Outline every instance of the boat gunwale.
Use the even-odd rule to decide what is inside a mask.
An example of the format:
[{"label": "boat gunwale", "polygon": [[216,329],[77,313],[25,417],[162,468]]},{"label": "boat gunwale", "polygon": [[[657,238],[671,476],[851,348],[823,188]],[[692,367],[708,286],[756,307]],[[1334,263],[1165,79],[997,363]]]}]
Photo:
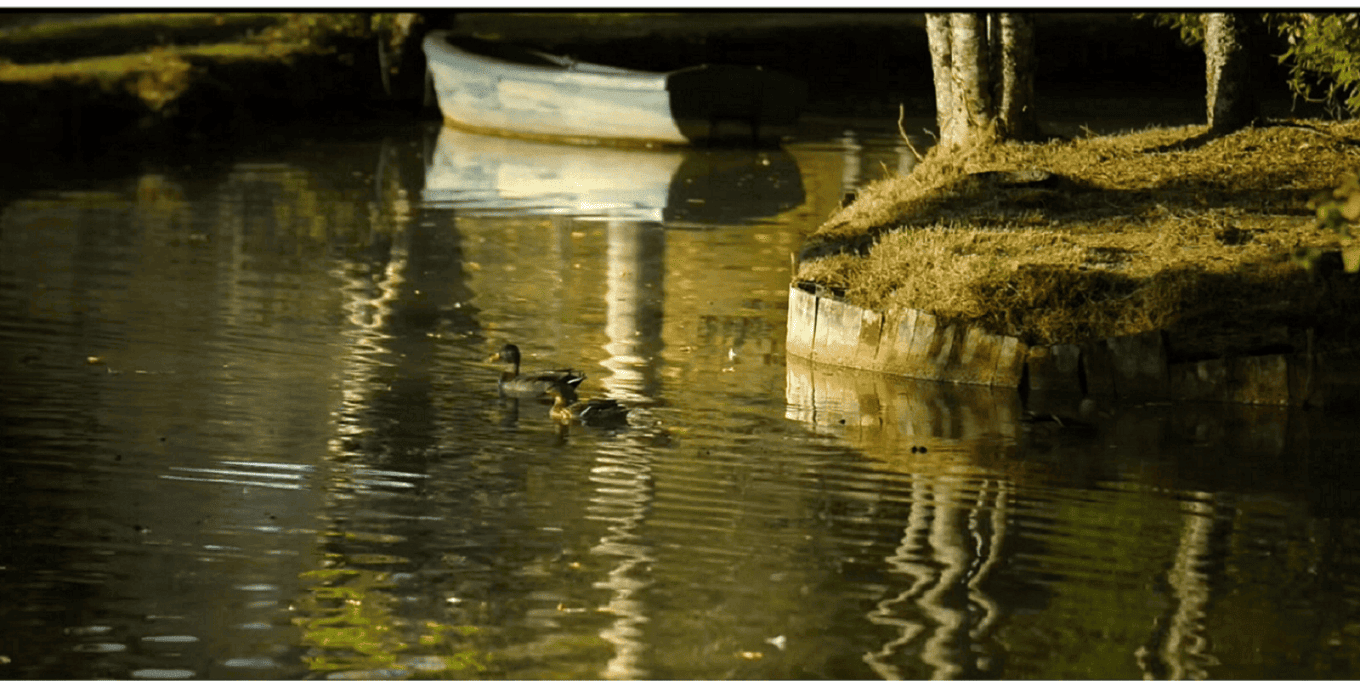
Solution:
[{"label": "boat gunwale", "polygon": [[522,64],[474,52],[454,44],[449,38],[453,32],[441,30],[428,32],[422,44],[428,60],[456,70],[466,67],[458,62],[470,63],[488,70],[495,69],[506,79],[577,85],[582,87],[644,91],[666,91],[671,73],[642,71],[571,60],[533,50],[523,50],[527,53],[556,62],[560,59],[564,61],[554,65]]},{"label": "boat gunwale", "polygon": [[633,149],[660,151],[689,148],[693,146],[692,141],[656,137],[608,136],[589,134],[565,134],[530,132],[522,130],[472,124],[444,115],[443,122],[445,126],[472,133],[525,141],[558,144],[567,144],[586,147],[629,148]]}]

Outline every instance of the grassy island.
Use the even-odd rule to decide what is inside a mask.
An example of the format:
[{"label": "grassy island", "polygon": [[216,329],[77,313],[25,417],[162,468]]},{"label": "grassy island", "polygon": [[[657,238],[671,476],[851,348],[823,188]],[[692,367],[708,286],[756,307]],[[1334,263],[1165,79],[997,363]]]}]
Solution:
[{"label": "grassy island", "polygon": [[1336,187],[1346,173],[1360,169],[1360,122],[1289,121],[1273,123],[1210,139],[1204,126],[1151,129],[1117,135],[984,147],[949,155],[929,154],[909,175],[886,178],[866,188],[808,237],[797,267],[796,282],[810,282],[859,307],[884,312],[911,308],[1035,345],[1070,343],[1158,330],[1168,332],[1174,360],[1261,353],[1266,346],[1290,344],[1290,335],[1307,328],[1332,345],[1352,345],[1360,302],[1360,280],[1342,268],[1340,235],[1318,227],[1308,199]]}]

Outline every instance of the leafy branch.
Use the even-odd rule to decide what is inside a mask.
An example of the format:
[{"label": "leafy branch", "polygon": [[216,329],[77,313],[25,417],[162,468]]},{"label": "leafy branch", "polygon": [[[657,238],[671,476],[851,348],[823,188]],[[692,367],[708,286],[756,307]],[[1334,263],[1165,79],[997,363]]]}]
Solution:
[{"label": "leafy branch", "polygon": [[[1316,211],[1317,227],[1332,230],[1342,239],[1341,255],[1346,273],[1355,273],[1360,270],[1360,241],[1353,229],[1360,220],[1360,174],[1353,173],[1346,175],[1336,189],[1319,193],[1308,202],[1307,207]],[[1311,270],[1321,256],[1321,250],[1314,248],[1300,250],[1294,254],[1294,260],[1306,268]]]},{"label": "leafy branch", "polygon": [[[1289,68],[1288,84],[1293,93],[1306,101],[1326,103],[1338,119],[1343,113],[1360,114],[1360,13],[1302,13],[1278,12],[1249,14],[1243,12],[1242,17],[1253,16],[1283,38],[1288,46],[1282,54],[1276,55],[1281,63],[1287,63]],[[1176,29],[1185,45],[1195,46],[1204,43],[1204,26],[1201,13],[1137,13],[1134,17],[1151,20],[1157,25]]]}]

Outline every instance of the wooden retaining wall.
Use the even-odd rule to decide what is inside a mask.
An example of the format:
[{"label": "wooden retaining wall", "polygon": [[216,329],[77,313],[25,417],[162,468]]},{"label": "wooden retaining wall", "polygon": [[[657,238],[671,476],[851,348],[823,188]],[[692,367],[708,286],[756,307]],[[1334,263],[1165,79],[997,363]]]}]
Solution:
[{"label": "wooden retaining wall", "polygon": [[1358,363],[1353,353],[1319,355],[1304,353],[1237,357],[1171,364],[1165,334],[1159,331],[1102,339],[1074,345],[1029,346],[1015,337],[990,334],[968,324],[946,324],[933,315],[914,310],[882,314],[795,286],[790,287],[786,347],[789,354],[822,364],[883,372],[912,378],[1026,390],[1029,409],[1089,397],[1136,401],[1189,400],[1269,405],[1321,405],[1332,389],[1343,384],[1348,397],[1355,392]]}]

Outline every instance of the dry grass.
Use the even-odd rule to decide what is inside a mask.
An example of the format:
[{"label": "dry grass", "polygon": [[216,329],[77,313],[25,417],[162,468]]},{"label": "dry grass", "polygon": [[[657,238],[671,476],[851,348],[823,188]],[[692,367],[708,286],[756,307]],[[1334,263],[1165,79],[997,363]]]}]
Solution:
[{"label": "dry grass", "polygon": [[[1342,173],[1360,168],[1360,124],[1310,122],[1250,129],[1205,142],[1202,127],[1155,129],[1115,136],[967,150],[951,156],[930,155],[911,175],[887,179],[865,189],[851,205],[834,215],[807,241],[797,277],[843,289],[850,302],[873,309],[915,308],[1038,343],[1056,343],[1170,328],[1205,335],[1277,324],[1293,328],[1334,326],[1360,303],[1360,289],[1353,276],[1320,277],[1304,271],[1290,256],[1299,247],[1335,248],[1338,237],[1315,227],[1305,203],[1314,193],[1334,186]],[[1041,168],[1061,176],[1054,186],[1002,188],[978,178],[977,172]]]}]

